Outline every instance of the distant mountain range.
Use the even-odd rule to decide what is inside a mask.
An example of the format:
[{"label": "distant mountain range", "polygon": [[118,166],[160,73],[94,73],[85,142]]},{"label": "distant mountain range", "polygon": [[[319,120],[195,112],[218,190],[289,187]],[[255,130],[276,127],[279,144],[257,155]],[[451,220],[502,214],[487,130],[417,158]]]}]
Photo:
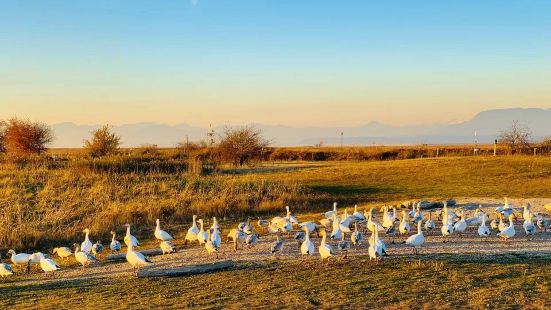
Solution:
[{"label": "distant mountain range", "polygon": [[[551,109],[527,108],[508,109],[489,110],[478,113],[473,119],[459,124],[427,125],[394,126],[376,122],[370,122],[363,126],[351,127],[307,127],[301,128],[278,125],[272,125],[254,124],[257,128],[261,129],[266,137],[272,140],[273,145],[281,146],[313,145],[321,142],[326,145],[335,145],[340,144],[340,134],[343,133],[343,143],[347,145],[400,144],[444,144],[471,143],[476,139],[481,143],[491,143],[503,129],[509,127],[514,120],[518,120],[522,125],[531,129],[534,137],[538,138],[551,135]],[[205,140],[208,129],[190,126],[186,124],[171,125],[149,122],[142,123],[128,124],[113,127],[114,132],[121,136],[124,147],[133,147],[148,144],[155,144],[161,147],[169,147],[186,140],[186,136],[191,141]],[[80,147],[89,136],[91,131],[100,125],[79,125],[69,122],[52,124],[56,135],[56,139],[51,147]],[[221,133],[223,129],[222,125],[214,128],[215,133]]]}]

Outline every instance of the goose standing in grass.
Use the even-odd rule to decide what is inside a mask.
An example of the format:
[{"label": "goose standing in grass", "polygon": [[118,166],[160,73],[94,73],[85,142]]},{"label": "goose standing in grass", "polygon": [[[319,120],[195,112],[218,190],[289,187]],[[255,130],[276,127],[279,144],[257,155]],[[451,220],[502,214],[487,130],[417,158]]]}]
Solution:
[{"label": "goose standing in grass", "polygon": [[78,244],[74,244],[75,248],[74,254],[75,256],[75,260],[81,264],[83,268],[85,268],[89,266],[93,263],[97,262],[97,259],[89,253],[84,252],[80,251],[80,248]]},{"label": "goose standing in grass", "polygon": [[412,222],[415,224],[417,224],[417,222],[422,221],[424,217],[422,212],[421,211],[421,206],[420,201],[418,204],[417,202],[416,210],[412,218]]},{"label": "goose standing in grass", "polygon": [[410,227],[405,211],[402,211],[402,219],[399,225],[399,231],[400,235],[408,234],[409,233],[411,228]]},{"label": "goose standing in grass", "polygon": [[343,237],[343,239],[337,243],[337,248],[340,252],[344,252],[345,253],[344,258],[345,260],[347,257],[347,255],[350,248],[350,241],[346,240],[345,241]]},{"label": "goose standing in grass", "polygon": [[508,225],[504,223],[503,219],[503,215],[500,213],[498,213],[499,220],[498,229],[500,232],[504,230],[508,227]]},{"label": "goose standing in grass", "polygon": [[535,234],[537,230],[536,226],[533,222],[533,217],[532,213],[530,213],[527,215],[527,219],[523,222],[523,226],[527,239],[530,240],[529,237],[535,235]]},{"label": "goose standing in grass", "polygon": [[508,198],[506,196],[504,199],[505,201],[503,206],[499,207],[496,208],[496,212],[501,213],[503,216],[508,217],[515,212],[514,211],[514,210],[508,202]]},{"label": "goose standing in grass", "polygon": [[417,222],[417,233],[409,237],[405,242],[405,244],[406,244],[413,247],[413,251],[414,255],[418,255],[420,247],[424,244],[425,240],[421,227],[422,221]]},{"label": "goose standing in grass", "polygon": [[324,218],[320,220],[319,221],[319,222],[323,228],[327,229],[332,227],[332,219],[328,219]]},{"label": "goose standing in grass", "polygon": [[361,212],[357,210],[357,205],[354,205],[354,211],[352,215],[353,216],[354,216],[357,221],[365,221],[366,219],[365,215]]},{"label": "goose standing in grass", "polygon": [[367,227],[369,231],[374,232],[372,231],[377,230],[381,231],[384,230],[384,227],[380,224],[374,221],[373,220],[373,212],[374,208],[370,208],[367,218]]},{"label": "goose standing in grass", "polygon": [[325,230],[322,230],[321,233],[322,238],[318,251],[321,257],[322,261],[323,262],[326,258],[329,262],[329,258],[334,255],[334,253],[333,249],[326,241],[327,234]]},{"label": "goose standing in grass", "polygon": [[424,227],[426,231],[430,233],[431,232],[436,228],[436,224],[435,223],[432,219],[432,212],[429,212],[429,217],[427,221],[425,222]]},{"label": "goose standing in grass", "polygon": [[357,247],[361,245],[361,244],[364,240],[364,236],[363,232],[358,229],[358,222],[354,223],[354,231],[351,236],[351,241],[353,245]]},{"label": "goose standing in grass", "polygon": [[467,227],[468,226],[466,221],[465,218],[464,210],[462,210],[460,216],[460,220],[454,224],[454,228],[453,229],[455,233],[456,231],[459,235],[460,237],[466,231]]},{"label": "goose standing in grass", "polygon": [[213,229],[209,231],[211,234],[209,239],[210,239],[214,246],[215,247],[218,249],[220,247],[221,243],[221,238],[219,229],[213,228],[215,229]]},{"label": "goose standing in grass", "polygon": [[305,236],[308,234],[304,231],[300,231],[296,233],[294,237],[294,240],[297,241],[298,247],[300,249],[302,243],[305,239]]},{"label": "goose standing in grass", "polygon": [[148,265],[152,264],[152,261],[141,253],[139,252],[134,251],[134,247],[132,243],[131,242],[127,249],[126,258],[127,261],[133,268],[134,275],[137,276],[140,268]]},{"label": "goose standing in grass", "polygon": [[546,232],[549,225],[550,224],[548,219],[546,218],[541,214],[537,214],[537,219],[536,224],[539,229],[543,232]]},{"label": "goose standing in grass", "polygon": [[234,245],[234,250],[237,251],[238,245],[238,241],[241,240],[245,240],[247,235],[238,229],[234,228],[235,229],[231,229],[227,236],[227,241],[225,242],[229,242],[231,240]]},{"label": "goose standing in grass", "polygon": [[392,213],[389,212],[387,206],[385,206],[384,209],[383,217],[383,221],[382,225],[387,231],[390,227],[394,226],[394,224],[396,220],[396,210],[394,207],[394,212]]},{"label": "goose standing in grass", "polygon": [[0,254],[0,277],[5,277],[13,275],[13,270],[9,264],[3,263],[2,262],[2,258]]},{"label": "goose standing in grass", "polygon": [[447,242],[448,240],[447,239],[454,231],[454,226],[449,219],[448,214],[447,205],[448,204],[444,203],[444,207],[442,211],[442,224],[441,231],[443,238],[446,238],[443,242]]},{"label": "goose standing in grass", "polygon": [[100,241],[96,241],[92,247],[92,254],[97,257],[98,256],[102,254],[100,253],[103,253],[104,248]]},{"label": "goose standing in grass", "polygon": [[332,230],[330,238],[333,240],[339,240],[342,238],[342,234],[343,234],[341,230],[340,220],[337,215],[333,215]]},{"label": "goose standing in grass", "polygon": [[204,229],[204,224],[203,219],[199,219],[198,222],[200,225],[200,227],[199,232],[197,236],[197,240],[198,240],[200,245],[202,245],[206,243],[208,239],[208,235],[206,231]]},{"label": "goose standing in grass", "polygon": [[132,247],[136,247],[140,246],[140,244],[136,237],[131,234],[131,225],[129,224],[125,224],[126,228],[126,234],[124,238],[124,243],[125,243],[127,247],[134,246]]},{"label": "goose standing in grass", "polygon": [[299,224],[298,220],[295,216],[291,215],[290,207],[288,206],[285,207],[287,213],[286,218],[290,221],[292,225],[296,225]]},{"label": "goose standing in grass", "polygon": [[113,231],[111,231],[112,239],[110,243],[110,247],[111,253],[115,252],[119,252],[121,249],[121,244],[120,242],[116,240],[116,233]]},{"label": "goose standing in grass", "polygon": [[206,249],[208,254],[215,254],[217,259],[218,257],[218,248],[215,243],[211,240],[211,232],[209,229],[207,240],[205,244],[205,249]]},{"label": "goose standing in grass", "polygon": [[368,254],[371,263],[374,259],[376,264],[378,264],[382,256],[382,247],[381,249],[377,242],[377,237],[378,231],[376,230],[374,231],[373,231],[369,241]]},{"label": "goose standing in grass", "polygon": [[312,222],[303,222],[298,225],[300,228],[304,230],[307,234],[312,234],[310,233],[316,232],[319,238],[319,227],[316,223]]},{"label": "goose standing in grass", "polygon": [[250,226],[250,217],[249,219],[248,217],[246,222],[242,222],[238,225],[238,229],[248,235],[253,233],[253,228],[251,224]]},{"label": "goose standing in grass", "polygon": [[528,221],[532,220],[532,219],[533,214],[531,210],[531,205],[528,203],[523,205],[523,217],[524,221]]},{"label": "goose standing in grass", "polygon": [[337,202],[334,202],[333,205],[333,210],[325,212],[324,215],[326,219],[332,219],[334,215],[338,215],[337,208]]},{"label": "goose standing in grass", "polygon": [[30,266],[34,265],[39,266],[40,264],[41,259],[45,257],[45,256],[43,253],[39,252],[35,252],[29,256],[29,264]]},{"label": "goose standing in grass", "polygon": [[277,240],[273,242],[270,249],[270,253],[274,255],[278,252],[282,252],[284,244],[284,240],[278,235],[276,239]]},{"label": "goose standing in grass", "polygon": [[56,254],[63,260],[64,260],[69,257],[73,254],[70,248],[66,247],[57,247],[53,249],[52,254]]},{"label": "goose standing in grass", "polygon": [[49,258],[43,257],[42,257],[39,264],[40,264],[41,269],[47,274],[50,273],[53,275],[54,272],[59,270],[61,269],[59,265],[53,260]]},{"label": "goose standing in grass", "polygon": [[473,217],[466,218],[466,222],[469,227],[475,227],[479,226],[482,222],[482,218],[485,213],[484,212],[481,205],[479,205]]},{"label": "goose standing in grass", "polygon": [[170,241],[161,241],[160,245],[160,249],[161,249],[163,255],[168,254],[175,253],[177,252],[172,242]]},{"label": "goose standing in grass", "polygon": [[82,231],[85,233],[85,239],[81,244],[81,251],[88,253],[90,253],[92,249],[93,245],[94,244],[90,241],[89,236],[90,230],[87,228]]},{"label": "goose standing in grass", "polygon": [[490,223],[490,228],[494,230],[498,230],[499,228],[499,222],[497,218],[494,218]]},{"label": "goose standing in grass", "polygon": [[154,234],[155,238],[161,241],[173,241],[174,239],[170,234],[165,231],[161,229],[160,224],[160,220],[158,219],[156,219],[156,226]]},{"label": "goose standing in grass", "polygon": [[190,245],[193,241],[198,241],[197,236],[199,232],[199,230],[197,226],[196,221],[197,216],[195,215],[193,215],[193,220],[192,225],[188,230],[185,237],[185,241],[186,245],[189,241]]},{"label": "goose standing in grass", "polygon": [[216,217],[213,217],[213,222],[210,229],[212,234],[213,233],[215,232],[213,231],[218,231],[216,232],[221,233],[221,229],[219,225],[218,221]]},{"label": "goose standing in grass", "polygon": [[270,222],[267,220],[260,218],[259,218],[257,222],[257,226],[259,226],[262,230],[262,231],[266,232],[267,228],[270,226]]},{"label": "goose standing in grass", "polygon": [[245,240],[245,243],[249,248],[257,244],[258,242],[258,236],[254,234],[250,234],[249,236],[248,234]]},{"label": "goose standing in grass", "polygon": [[302,255],[314,255],[315,253],[315,248],[314,244],[310,239],[309,233],[307,232],[306,228],[304,228],[305,232],[305,238],[300,247],[301,256]]},{"label": "goose standing in grass", "polygon": [[487,236],[488,238],[491,234],[491,233],[490,229],[486,226],[486,222],[487,218],[486,219],[486,214],[483,214],[482,217],[482,222],[479,227],[478,230],[478,234],[481,238],[485,238],[487,241]]},{"label": "goose standing in grass", "polygon": [[11,255],[10,259],[12,263],[16,266],[25,266],[27,273],[31,272],[30,271],[30,266],[29,262],[30,258],[31,255],[26,253],[21,253],[17,254],[12,248],[8,252],[9,255]]},{"label": "goose standing in grass", "polygon": [[514,237],[516,233],[514,226],[514,216],[515,215],[511,214],[509,216],[509,226],[508,226],[499,233],[498,234],[502,239],[507,240],[508,240]]}]

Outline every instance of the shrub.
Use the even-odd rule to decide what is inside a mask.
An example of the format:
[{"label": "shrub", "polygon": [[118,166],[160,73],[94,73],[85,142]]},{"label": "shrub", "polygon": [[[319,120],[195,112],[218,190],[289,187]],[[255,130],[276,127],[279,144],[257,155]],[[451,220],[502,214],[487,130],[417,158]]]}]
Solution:
[{"label": "shrub", "polygon": [[501,132],[499,139],[500,142],[504,144],[508,147],[510,153],[513,154],[524,148],[529,147],[529,141],[531,137],[531,131],[529,128],[522,126],[518,121],[514,121],[509,128]]},{"label": "shrub", "polygon": [[252,126],[244,126],[236,128],[227,127],[225,130],[218,147],[223,158],[237,166],[237,165],[241,166],[253,160],[261,158],[265,148],[269,146],[270,142],[263,137],[261,131]]},{"label": "shrub", "polygon": [[84,147],[88,152],[89,155],[93,157],[98,157],[115,154],[118,152],[120,144],[120,137],[110,131],[109,125],[105,125],[99,129],[92,131],[92,139],[84,141]]},{"label": "shrub", "polygon": [[1,148],[7,150],[8,152],[20,155],[39,154],[47,150],[47,145],[53,141],[54,135],[50,127],[43,123],[15,118],[11,118],[7,123],[2,124],[2,132],[1,136],[2,144]]}]

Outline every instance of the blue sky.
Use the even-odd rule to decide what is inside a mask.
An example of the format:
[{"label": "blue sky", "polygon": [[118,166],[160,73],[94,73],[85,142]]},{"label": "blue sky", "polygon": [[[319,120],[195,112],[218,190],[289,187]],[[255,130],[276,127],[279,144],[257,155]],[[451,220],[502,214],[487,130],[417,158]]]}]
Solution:
[{"label": "blue sky", "polygon": [[551,1],[312,1],[264,0],[132,1],[0,1],[0,113],[0,117],[18,115],[50,122],[71,121],[91,124],[108,122],[114,124],[148,121],[197,125],[258,122],[272,124],[333,126],[362,124],[374,120],[390,123],[444,123],[466,119],[483,109],[514,107],[551,107]]}]

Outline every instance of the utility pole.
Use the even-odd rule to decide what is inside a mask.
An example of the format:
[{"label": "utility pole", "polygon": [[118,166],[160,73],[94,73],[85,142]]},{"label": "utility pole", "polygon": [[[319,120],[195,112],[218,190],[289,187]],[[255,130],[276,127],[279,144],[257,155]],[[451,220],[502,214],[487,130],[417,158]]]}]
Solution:
[{"label": "utility pole", "polygon": [[341,149],[343,146],[343,134],[345,133],[341,132],[340,135],[340,143]]},{"label": "utility pole", "polygon": [[475,129],[474,136],[475,139],[474,144],[475,142],[474,149],[474,155],[477,155],[478,151],[478,147],[477,146],[478,142],[477,137],[477,132]]},{"label": "utility pole", "polygon": [[494,156],[498,155],[497,154],[497,145],[498,141],[499,140],[495,139],[494,144]]},{"label": "utility pole", "polygon": [[214,134],[215,134],[213,129],[212,128],[212,124],[209,124],[209,130],[207,134],[207,139],[209,143],[209,147],[211,147],[213,146],[215,141],[214,140]]}]

